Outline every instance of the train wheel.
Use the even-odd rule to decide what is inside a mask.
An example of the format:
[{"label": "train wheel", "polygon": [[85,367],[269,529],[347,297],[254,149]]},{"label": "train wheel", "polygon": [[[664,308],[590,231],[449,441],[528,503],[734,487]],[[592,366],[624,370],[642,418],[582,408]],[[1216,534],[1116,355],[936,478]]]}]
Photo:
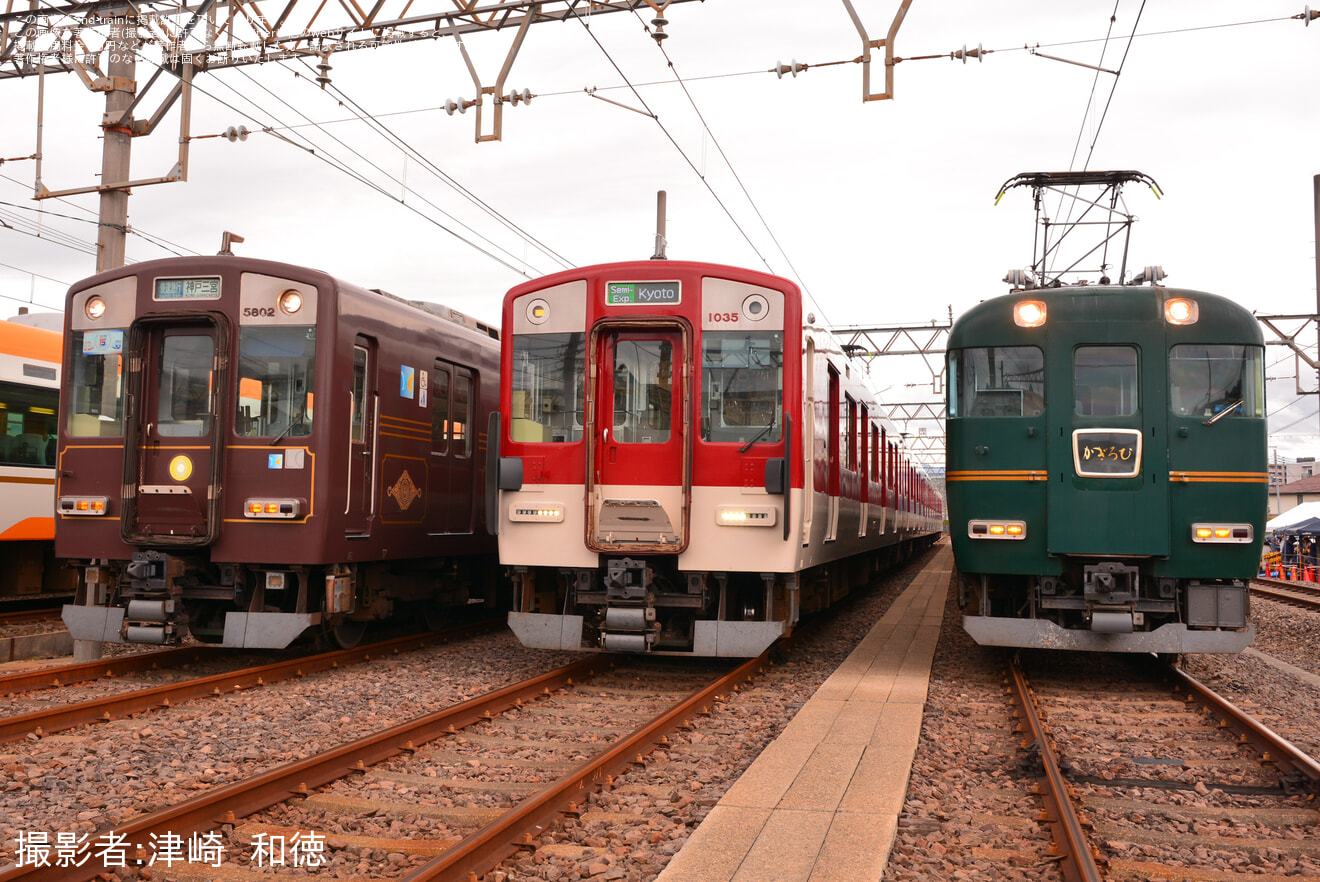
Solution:
[{"label": "train wheel", "polygon": [[368,622],[346,619],[338,623],[330,625],[327,630],[329,638],[334,645],[341,649],[352,649],[360,643],[365,633]]}]

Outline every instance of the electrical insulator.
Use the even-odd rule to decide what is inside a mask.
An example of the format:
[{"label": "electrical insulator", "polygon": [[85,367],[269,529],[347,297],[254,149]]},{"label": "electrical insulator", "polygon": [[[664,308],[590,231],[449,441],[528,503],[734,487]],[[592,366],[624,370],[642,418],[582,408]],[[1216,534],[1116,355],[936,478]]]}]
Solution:
[{"label": "electrical insulator", "polygon": [[669,35],[663,31],[668,22],[664,17],[658,17],[652,20],[652,25],[654,26],[654,30],[651,36],[658,44],[668,37]]},{"label": "electrical insulator", "polygon": [[461,98],[456,102],[452,99],[447,99],[442,107],[448,115],[452,116],[456,111],[464,115],[470,103]]},{"label": "electrical insulator", "polygon": [[239,127],[229,126],[223,136],[230,142],[241,141],[246,141],[249,133],[245,126],[237,126]]},{"label": "electrical insulator", "polygon": [[808,65],[804,64],[800,64],[794,59],[787,65],[777,61],[775,71],[780,80],[785,73],[790,73],[793,77],[797,76],[798,72],[808,70]]},{"label": "electrical insulator", "polygon": [[521,92],[515,90],[510,92],[504,99],[515,106],[520,103],[529,104],[533,96],[529,89],[524,88]]},{"label": "electrical insulator", "polygon": [[318,74],[315,79],[323,91],[331,81],[329,72],[333,69],[328,60],[329,56],[328,53],[321,56],[321,60],[317,66]]},{"label": "electrical insulator", "polygon": [[950,57],[954,60],[961,60],[964,65],[968,58],[974,58],[981,62],[985,53],[980,43],[975,49],[968,50],[965,44],[961,49],[951,53]]}]

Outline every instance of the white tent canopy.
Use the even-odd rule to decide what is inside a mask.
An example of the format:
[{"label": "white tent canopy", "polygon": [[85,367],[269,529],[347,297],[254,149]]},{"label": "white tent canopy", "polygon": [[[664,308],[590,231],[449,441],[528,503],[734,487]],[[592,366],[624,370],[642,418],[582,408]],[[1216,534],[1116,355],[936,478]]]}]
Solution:
[{"label": "white tent canopy", "polygon": [[[1309,521],[1320,521],[1320,502],[1309,502],[1294,507],[1284,512],[1266,523],[1266,532],[1286,531],[1291,532]],[[1302,532],[1310,532],[1310,530],[1302,530]]]}]

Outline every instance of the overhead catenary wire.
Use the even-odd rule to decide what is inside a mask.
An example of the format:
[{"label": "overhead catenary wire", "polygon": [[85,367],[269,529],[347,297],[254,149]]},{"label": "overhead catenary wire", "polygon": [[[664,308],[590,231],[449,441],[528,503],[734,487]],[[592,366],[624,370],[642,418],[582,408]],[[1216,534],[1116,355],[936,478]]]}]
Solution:
[{"label": "overhead catenary wire", "polygon": [[[683,79],[660,40],[656,40],[656,46],[663,56],[675,80],[679,84],[702,125],[745,197],[791,271],[803,289],[810,297],[810,291],[752,197],[714,133],[710,127]],[[634,15],[641,21],[640,13],[634,8]]]},{"label": "overhead catenary wire", "polygon": [[671,144],[701,181],[711,195],[768,271],[774,272],[768,262],[712,186],[706,176],[702,173],[649,106],[638,90],[623,72],[616,61],[595,35],[588,23],[581,18],[574,8],[570,7],[570,11],[627,85],[629,89]]}]

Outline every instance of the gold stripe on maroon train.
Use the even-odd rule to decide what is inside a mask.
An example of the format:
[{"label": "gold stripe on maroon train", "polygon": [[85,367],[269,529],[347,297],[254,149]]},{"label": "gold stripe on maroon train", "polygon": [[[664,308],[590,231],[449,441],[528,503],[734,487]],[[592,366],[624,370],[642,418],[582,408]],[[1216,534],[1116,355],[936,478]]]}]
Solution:
[{"label": "gold stripe on maroon train", "polygon": [[951,471],[946,474],[945,482],[978,481],[1048,481],[1048,473],[1044,470],[1024,469],[1022,470],[979,470]]},{"label": "gold stripe on maroon train", "polygon": [[1189,471],[1170,471],[1169,476],[1170,483],[1268,483],[1268,473],[1264,472]]}]

